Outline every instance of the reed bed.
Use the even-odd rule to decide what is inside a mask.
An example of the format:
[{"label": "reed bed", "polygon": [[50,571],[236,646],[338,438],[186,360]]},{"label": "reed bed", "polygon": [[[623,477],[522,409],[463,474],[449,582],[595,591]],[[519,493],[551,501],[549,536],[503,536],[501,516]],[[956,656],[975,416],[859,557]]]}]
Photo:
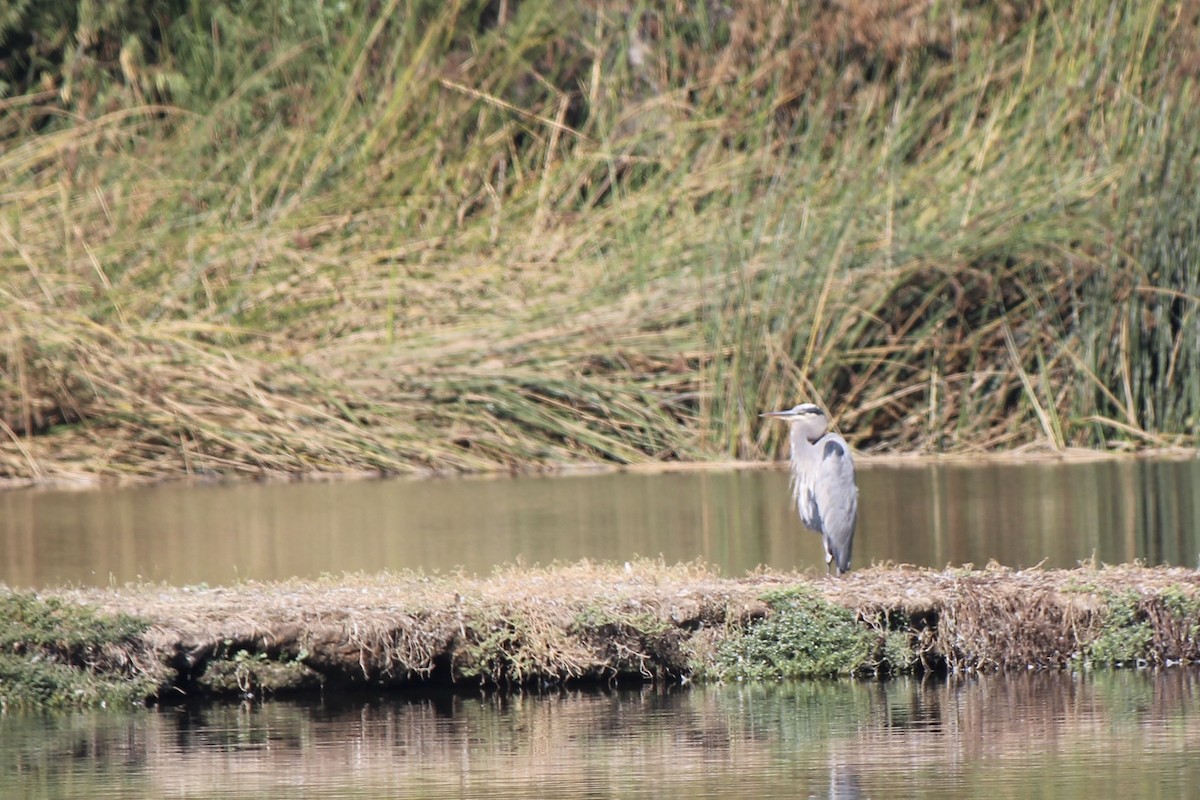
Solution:
[{"label": "reed bed", "polygon": [[226,474],[462,471],[762,457],[781,448],[780,431],[758,425],[758,412],[806,398],[824,403],[859,450],[936,452],[1196,447],[1200,406],[1197,241],[1197,16],[1191,4],[1023,2],[960,8],[915,0],[715,4],[408,2],[172,7],[125,0],[96,11],[92,4],[21,5],[0,20],[10,50],[0,63],[0,476],[18,481]]}]

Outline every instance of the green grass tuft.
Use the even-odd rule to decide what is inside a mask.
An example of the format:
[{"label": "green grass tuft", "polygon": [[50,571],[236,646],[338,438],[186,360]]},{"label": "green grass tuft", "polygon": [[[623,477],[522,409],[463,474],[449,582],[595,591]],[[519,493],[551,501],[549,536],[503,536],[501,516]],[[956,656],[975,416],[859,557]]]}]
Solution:
[{"label": "green grass tuft", "polygon": [[143,632],[148,623],[126,614],[110,615],[103,614],[90,607],[65,602],[56,598],[41,598],[32,593],[11,593],[0,596],[0,649],[12,653],[36,652],[49,653],[66,660],[74,661],[85,657],[104,644],[125,641]]},{"label": "green grass tuft", "polygon": [[1200,594],[1184,584],[1174,583],[1154,593],[1140,593],[1132,589],[1104,592],[1107,604],[1101,620],[1099,632],[1084,648],[1085,662],[1095,665],[1131,666],[1160,666],[1166,664],[1193,664],[1200,661]]},{"label": "green grass tuft", "polygon": [[874,632],[858,623],[853,612],[829,602],[813,589],[801,587],[767,593],[763,598],[771,609],[771,613],[748,627],[741,635],[732,635],[719,647],[714,672],[723,679],[745,679],[752,680],[850,675],[874,670],[877,663],[875,655],[878,638]]},{"label": "green grass tuft", "polygon": [[1132,589],[1121,592],[1109,592],[1106,611],[1100,632],[1086,647],[1085,658],[1091,664],[1105,666],[1126,666],[1149,662],[1152,655],[1151,648],[1154,637],[1154,629],[1142,608],[1141,595]]}]

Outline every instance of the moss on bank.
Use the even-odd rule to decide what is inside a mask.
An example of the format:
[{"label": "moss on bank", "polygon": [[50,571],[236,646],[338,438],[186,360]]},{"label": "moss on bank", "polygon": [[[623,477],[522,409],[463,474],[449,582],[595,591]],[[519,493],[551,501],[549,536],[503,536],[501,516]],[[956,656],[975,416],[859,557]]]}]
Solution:
[{"label": "moss on bank", "polygon": [[935,570],[876,566],[834,580],[768,572],[732,580],[699,566],[643,561],[622,566],[579,563],[540,569],[506,569],[486,578],[387,574],[214,588],[144,586],[5,596],[0,632],[0,694],[8,705],[69,705],[141,699],[166,703],[194,696],[298,693],[359,687],[406,688],[436,685],[501,688],[590,682],[718,680],[1075,668],[1132,665],[1167,666],[1200,662],[1200,572],[1131,566],[1061,570]]},{"label": "moss on bank", "polygon": [[744,679],[815,677],[854,674],[891,667],[877,657],[880,639],[868,626],[860,624],[853,611],[829,602],[813,586],[802,585],[764,592],[762,598],[770,610],[765,616],[731,633],[720,646],[714,664],[709,668],[713,677]]},{"label": "moss on bank", "polygon": [[89,606],[25,593],[0,594],[0,709],[110,705],[128,705],[158,693],[157,670],[149,669],[140,640],[149,624],[125,613],[104,614]]},{"label": "moss on bank", "polygon": [[1155,593],[1144,593],[1132,588],[1105,591],[1105,611],[1099,633],[1084,646],[1081,657],[1092,663],[1119,666],[1141,666],[1195,661],[1200,653],[1200,597],[1193,588],[1181,585],[1170,585]]}]

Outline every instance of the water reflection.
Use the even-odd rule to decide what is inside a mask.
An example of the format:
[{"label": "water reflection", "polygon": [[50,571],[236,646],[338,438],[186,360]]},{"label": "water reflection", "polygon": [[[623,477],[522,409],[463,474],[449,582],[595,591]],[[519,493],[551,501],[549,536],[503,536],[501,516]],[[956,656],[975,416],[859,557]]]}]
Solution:
[{"label": "water reflection", "polygon": [[[96,584],[142,579],[189,583],[313,576],[328,572],[409,568],[487,573],[497,564],[590,558],[622,561],[638,556],[661,556],[670,562],[702,559],[736,575],[762,564],[781,569],[821,569],[819,538],[802,530],[789,505],[787,476],[782,470],[516,478],[274,485],[174,486],[73,492],[25,490],[0,493],[0,581],[23,587],[69,582]],[[860,469],[861,505],[855,565],[885,560],[939,567],[994,559],[1009,566],[1070,566],[1093,557],[1109,563],[1133,560],[1194,566],[1200,556],[1200,460],[1152,462],[1127,460],[1072,464],[864,466]]]},{"label": "water reflection", "polygon": [[1200,760],[1192,745],[1200,736],[1200,679],[1195,671],[1176,669],[1156,674],[1121,672],[1081,676],[1055,672],[925,683],[903,680],[885,683],[817,682],[699,687],[689,691],[640,690],[483,698],[455,696],[400,701],[346,701],[311,706],[272,702],[257,706],[214,706],[125,716],[99,713],[37,717],[0,716],[0,782],[15,796],[82,794],[98,797],[276,797],[281,796],[510,797],[587,796],[661,798],[890,797],[1187,796],[1200,779]]},{"label": "water reflection", "polygon": [[981,565],[991,559],[1010,566],[1028,566],[1044,560],[1047,566],[1069,567],[1093,557],[1108,564],[1142,558],[1147,563],[1195,566],[1200,552],[1200,517],[1196,499],[1200,489],[1200,462],[1121,460],[1079,464],[1047,463],[962,466],[936,465],[924,468],[875,469],[863,477],[863,495],[872,497],[865,524],[873,557],[933,566],[970,562]]}]

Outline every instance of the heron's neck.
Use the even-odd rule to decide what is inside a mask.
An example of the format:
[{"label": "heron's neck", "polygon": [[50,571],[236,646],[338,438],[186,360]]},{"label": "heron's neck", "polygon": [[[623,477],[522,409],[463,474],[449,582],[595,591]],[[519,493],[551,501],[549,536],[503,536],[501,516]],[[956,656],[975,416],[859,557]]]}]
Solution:
[{"label": "heron's neck", "polygon": [[813,446],[828,433],[828,430],[819,432],[816,436],[810,436],[810,431],[803,430],[798,426],[792,430],[792,438],[793,446]]}]

